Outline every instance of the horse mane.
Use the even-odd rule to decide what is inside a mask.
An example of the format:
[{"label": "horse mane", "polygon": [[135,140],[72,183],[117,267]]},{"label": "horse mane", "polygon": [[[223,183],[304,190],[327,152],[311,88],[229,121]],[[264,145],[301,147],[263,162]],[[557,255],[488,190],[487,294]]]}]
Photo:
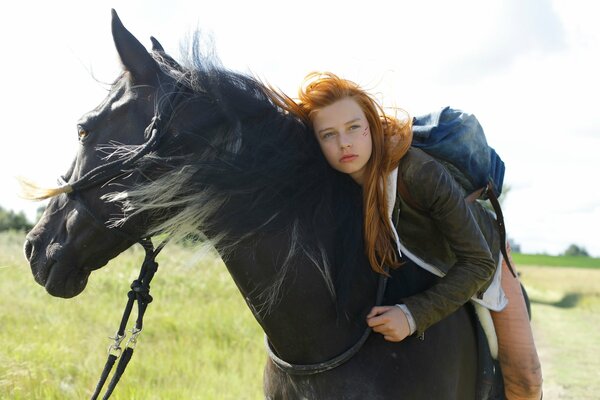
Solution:
[{"label": "horse mane", "polygon": [[[362,202],[360,192],[350,178],[330,168],[323,157],[310,127],[275,104],[267,87],[256,78],[225,69],[214,53],[208,57],[200,51],[199,37],[196,33],[191,50],[183,66],[162,53],[152,53],[161,68],[189,92],[184,103],[176,108],[169,124],[165,128],[169,133],[159,150],[142,158],[136,167],[146,177],[152,177],[123,192],[108,195],[109,200],[122,202],[125,218],[113,222],[117,225],[138,214],[146,215],[151,223],[148,235],[167,233],[177,238],[192,236],[215,247],[225,261],[237,245],[258,240],[264,235],[284,235],[289,243],[277,276],[261,293],[264,309],[267,313],[280,297],[286,276],[298,257],[304,257],[319,270],[334,301],[338,302],[348,287],[346,278],[358,267],[363,253],[361,223]],[[344,227],[329,227],[336,230],[335,250],[327,251],[322,236],[328,230],[321,227],[323,221],[344,221]],[[191,120],[183,124],[177,118],[187,111]],[[353,201],[349,201],[348,193],[354,193]],[[165,96],[158,101],[166,101],[169,97]]]}]

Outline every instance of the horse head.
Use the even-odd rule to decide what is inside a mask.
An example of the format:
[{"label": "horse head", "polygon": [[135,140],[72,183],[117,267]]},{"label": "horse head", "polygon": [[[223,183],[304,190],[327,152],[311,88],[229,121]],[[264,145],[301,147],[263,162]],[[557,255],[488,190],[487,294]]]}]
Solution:
[{"label": "horse head", "polygon": [[[288,250],[281,265],[265,273],[272,284],[279,287],[294,253],[307,252],[312,263],[326,275],[327,254],[314,231],[316,225],[323,227],[315,213],[330,214],[331,210],[323,206],[329,187],[327,178],[331,173],[310,130],[303,122],[281,110],[272,96],[273,92],[252,77],[225,70],[216,59],[197,53],[199,37],[195,37],[193,51],[186,65],[178,64],[153,37],[151,53],[126,29],[113,10],[112,21],[113,39],[124,70],[99,106],[82,116],[77,125],[80,146],[70,169],[64,176],[64,185],[57,189],[39,190],[29,197],[51,199],[41,219],[26,238],[25,252],[36,280],[52,295],[66,297],[76,296],[84,289],[90,274],[143,237],[162,232],[207,236],[223,257],[244,240],[269,232],[284,241],[276,245]],[[310,231],[301,247],[298,238]],[[346,207],[347,214],[357,211]]]},{"label": "horse head", "polygon": [[118,228],[109,228],[111,219],[119,218],[124,212],[117,203],[104,201],[104,196],[116,187],[128,187],[141,178],[136,171],[123,169],[123,160],[149,139],[145,130],[155,114],[160,97],[159,88],[163,90],[172,84],[172,79],[163,72],[155,59],[165,53],[154,38],[154,55],[148,53],[138,40],[129,33],[113,10],[112,21],[112,34],[124,71],[112,86],[108,96],[95,108],[81,117],[77,123],[79,146],[77,153],[68,172],[63,177],[64,183],[60,188],[32,195],[37,198],[52,197],[40,220],[27,236],[24,250],[36,281],[53,296],[72,297],[83,291],[91,272],[101,267],[140,238],[146,228],[142,214],[130,219]]}]

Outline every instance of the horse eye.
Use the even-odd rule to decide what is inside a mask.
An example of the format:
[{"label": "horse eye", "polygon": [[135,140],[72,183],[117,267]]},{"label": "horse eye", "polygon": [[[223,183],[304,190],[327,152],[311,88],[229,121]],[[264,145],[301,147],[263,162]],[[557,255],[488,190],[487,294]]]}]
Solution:
[{"label": "horse eye", "polygon": [[79,140],[81,140],[85,139],[88,135],[88,131],[85,130],[81,128],[79,128],[78,131],[78,136]]}]

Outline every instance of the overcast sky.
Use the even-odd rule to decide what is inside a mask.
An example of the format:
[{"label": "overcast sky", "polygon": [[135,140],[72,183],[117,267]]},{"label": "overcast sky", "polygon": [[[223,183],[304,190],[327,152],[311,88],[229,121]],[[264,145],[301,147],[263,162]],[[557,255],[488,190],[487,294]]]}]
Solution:
[{"label": "overcast sky", "polygon": [[600,87],[600,24],[595,20],[599,14],[597,2],[576,0],[406,1],[235,1],[135,1],[64,2],[11,2],[1,6],[0,27],[4,49],[2,58],[3,100],[1,110],[4,138],[0,160],[1,207],[25,211],[32,219],[38,205],[19,200],[14,175],[24,175],[40,183],[53,184],[57,176],[65,172],[77,148],[75,123],[80,115],[96,106],[106,94],[106,84],[116,78],[120,68],[110,33],[110,8],[114,6],[127,28],[150,48],[150,34],[159,39],[167,51],[179,59],[181,41],[196,28],[211,34],[223,63],[233,69],[254,74],[293,95],[305,74],[313,70],[329,70],[371,89],[385,105],[399,106],[417,115],[449,105],[475,114],[484,127],[490,145],[495,148],[507,165],[505,183],[512,187],[503,205],[508,233],[527,252],[561,253],[571,242],[585,247],[592,255],[600,256],[600,241],[596,232],[600,226],[600,190],[597,183],[600,172],[600,115],[598,111]]}]

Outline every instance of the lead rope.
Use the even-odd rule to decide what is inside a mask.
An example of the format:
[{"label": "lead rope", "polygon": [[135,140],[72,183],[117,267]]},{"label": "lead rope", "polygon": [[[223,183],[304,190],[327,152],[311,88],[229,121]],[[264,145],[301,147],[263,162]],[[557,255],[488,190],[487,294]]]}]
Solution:
[{"label": "lead rope", "polygon": [[[156,257],[168,242],[169,237],[162,241],[159,246],[155,249],[150,238],[144,238],[138,242],[145,250],[145,257],[138,278],[131,283],[131,289],[128,293],[128,300],[124,310],[119,328],[114,337],[110,337],[115,341],[110,346],[108,350],[109,354],[100,378],[93,394],[91,400],[97,399],[117,359],[119,359],[119,363],[103,398],[105,400],[109,398],[124,372],[133,354],[134,349],[137,343],[137,338],[141,332],[143,325],[143,318],[148,305],[153,299],[149,292],[150,290],[150,283],[158,269],[158,264],[155,260]],[[138,313],[136,322],[131,332],[131,336],[128,340],[125,346],[125,351],[121,347],[121,343],[126,337],[125,329],[131,313],[135,301],[138,305]]]}]

